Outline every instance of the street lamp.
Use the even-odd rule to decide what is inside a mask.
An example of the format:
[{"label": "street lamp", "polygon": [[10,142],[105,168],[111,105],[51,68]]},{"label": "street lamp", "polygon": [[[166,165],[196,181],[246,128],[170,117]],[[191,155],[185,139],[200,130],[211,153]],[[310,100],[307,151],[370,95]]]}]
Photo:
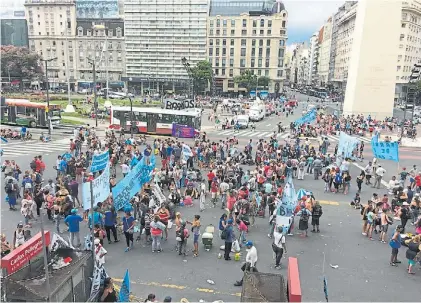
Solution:
[{"label": "street lamp", "polygon": [[94,105],[95,123],[96,127],[98,127],[98,116],[97,111],[98,107],[97,100],[97,92],[96,73],[96,61],[97,60],[88,58],[89,59],[87,59],[90,64],[92,64],[93,68],[93,77],[94,101]]},{"label": "street lamp", "polygon": [[194,79],[192,73],[192,69],[189,62],[187,61],[186,57],[182,57],[181,59],[182,63],[188,74],[189,82],[189,92],[191,93],[191,97],[193,101],[195,100],[194,95]]},{"label": "street lamp", "polygon": [[47,100],[47,104],[48,116],[47,114],[48,120],[48,134],[51,135],[51,113],[49,109],[50,102],[49,95],[49,88],[48,69],[48,62],[50,62],[57,59],[57,57],[53,58],[47,59],[41,59],[45,64],[45,71],[46,83],[46,87],[47,95],[46,93]]},{"label": "street lamp", "polygon": [[66,25],[63,30],[62,34],[65,38],[66,44],[66,67],[67,83],[67,87],[68,93],[67,91],[68,99],[68,104],[66,107],[65,112],[69,113],[73,113],[76,111],[75,110],[72,104],[71,98],[71,94],[70,75],[69,62],[70,64],[69,55],[69,50],[73,50],[73,46],[72,48],[69,48],[68,42],[68,36],[66,30],[67,30]]},{"label": "street lamp", "polygon": [[133,101],[131,96],[129,96],[130,106],[130,126],[131,138],[133,138],[133,133],[135,125],[133,125]]},{"label": "street lamp", "polygon": [[[406,118],[407,107],[408,99],[408,95],[409,93],[413,94],[416,92],[411,92],[412,88],[411,89],[411,84],[412,84],[419,80],[419,79],[421,75],[421,64],[414,64],[414,66],[409,77],[408,85],[404,105],[404,114],[403,121],[401,129],[401,133],[400,137],[402,141],[402,139],[404,131],[404,127]],[[415,105],[415,99],[413,95],[412,101],[413,107],[412,112],[414,111]],[[413,113],[412,115],[412,120],[413,118]]]},{"label": "street lamp", "polygon": [[109,59],[108,42],[108,30],[106,33],[106,29],[108,29],[103,25],[94,25],[92,28],[95,30],[102,30],[104,31],[105,39],[105,44],[102,51],[100,62],[102,61],[102,55],[105,51],[105,56],[106,56],[105,60],[106,68],[106,92],[107,90],[106,98],[107,104],[109,101],[109,66],[108,68],[109,63]]}]

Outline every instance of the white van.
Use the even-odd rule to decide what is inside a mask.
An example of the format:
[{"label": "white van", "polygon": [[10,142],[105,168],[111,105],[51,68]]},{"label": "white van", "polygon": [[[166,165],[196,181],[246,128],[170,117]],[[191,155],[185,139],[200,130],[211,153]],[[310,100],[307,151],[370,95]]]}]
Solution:
[{"label": "white van", "polygon": [[263,105],[263,109],[260,107],[256,107],[254,106],[250,108],[248,115],[250,120],[255,122],[258,121],[263,120],[263,119],[265,116],[265,109]]},{"label": "white van", "polygon": [[250,121],[249,116],[245,115],[238,115],[237,117],[237,121],[241,129],[242,128],[248,128],[249,122]]}]

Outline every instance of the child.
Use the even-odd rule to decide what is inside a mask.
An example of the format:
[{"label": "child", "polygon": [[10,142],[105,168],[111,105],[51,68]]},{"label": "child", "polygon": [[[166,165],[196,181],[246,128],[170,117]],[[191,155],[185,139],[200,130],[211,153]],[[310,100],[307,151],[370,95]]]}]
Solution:
[{"label": "child", "polygon": [[356,209],[360,209],[361,207],[361,203],[360,205],[361,200],[359,192],[358,194],[357,192],[353,200],[350,204],[352,206]]},{"label": "child", "polygon": [[248,227],[247,226],[244,222],[243,220],[237,219],[236,221],[238,228],[238,229],[240,233],[240,246],[242,246],[242,244],[247,242],[246,236],[248,231]]}]

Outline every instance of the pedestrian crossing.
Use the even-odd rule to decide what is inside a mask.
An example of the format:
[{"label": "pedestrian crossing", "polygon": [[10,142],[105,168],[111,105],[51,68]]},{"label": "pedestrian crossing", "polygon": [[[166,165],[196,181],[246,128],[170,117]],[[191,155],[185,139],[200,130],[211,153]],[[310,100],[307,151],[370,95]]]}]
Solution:
[{"label": "pedestrian crossing", "polygon": [[[240,137],[257,138],[261,139],[264,138],[268,138],[274,135],[275,131],[257,131],[259,130],[252,131],[247,129],[245,130],[236,131],[234,130],[225,130],[212,132],[212,135],[224,136],[229,137],[233,136]],[[285,139],[292,135],[290,132],[283,132],[285,133],[276,134],[278,139]],[[366,144],[371,142],[371,138],[359,136],[353,136]],[[327,137],[330,141],[339,142],[339,135],[328,135],[322,137]],[[318,138],[308,138],[311,140],[315,140]]]},{"label": "pedestrian crossing", "polygon": [[37,155],[62,154],[69,150],[70,144],[70,137],[64,139],[56,140],[49,142],[43,142],[36,140],[26,141],[22,141],[10,142],[5,144],[1,144],[0,148],[3,150],[3,159],[15,158],[23,156],[33,155]]}]

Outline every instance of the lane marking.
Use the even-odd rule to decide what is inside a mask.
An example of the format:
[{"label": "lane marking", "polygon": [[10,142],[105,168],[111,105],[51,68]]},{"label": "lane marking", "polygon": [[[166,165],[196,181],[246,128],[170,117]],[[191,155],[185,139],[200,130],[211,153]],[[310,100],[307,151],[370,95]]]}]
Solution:
[{"label": "lane marking", "polygon": [[266,126],[271,126],[271,124],[267,124]]},{"label": "lane marking", "polygon": [[266,138],[272,136],[273,132],[271,132],[265,136]]},{"label": "lane marking", "polygon": [[244,136],[248,136],[254,133],[254,131],[248,131],[240,133]]},{"label": "lane marking", "polygon": [[[135,281],[131,280],[130,283],[134,285],[151,286],[155,287],[159,287],[173,289],[181,291],[186,290],[195,291],[203,293],[209,293],[216,294],[233,296],[237,297],[241,297],[241,293],[229,293],[217,291],[216,289],[204,288],[192,288],[187,286],[171,284],[166,284],[155,282],[149,282]],[[118,278],[112,278],[113,281],[118,283],[122,283],[124,279]]]},{"label": "lane marking", "polygon": [[341,204],[338,202],[334,201],[320,200],[316,200],[319,201],[320,204],[327,205],[338,206]]}]

